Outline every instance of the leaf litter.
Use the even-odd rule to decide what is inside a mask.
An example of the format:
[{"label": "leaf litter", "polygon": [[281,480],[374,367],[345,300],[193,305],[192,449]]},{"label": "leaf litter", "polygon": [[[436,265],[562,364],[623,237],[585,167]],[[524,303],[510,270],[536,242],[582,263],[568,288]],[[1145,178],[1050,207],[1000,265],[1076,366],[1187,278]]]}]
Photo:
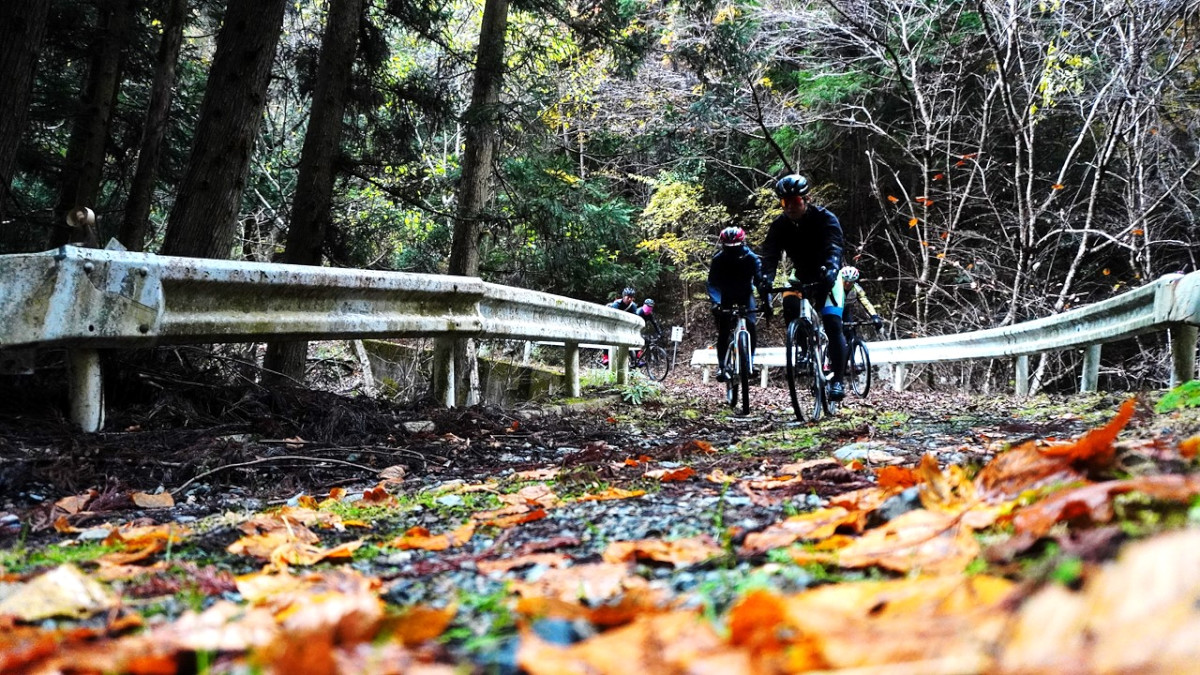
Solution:
[{"label": "leaf litter", "polygon": [[[717,406],[716,392],[691,383],[671,388],[672,404],[695,413],[675,418],[654,400],[634,408],[614,400],[576,410],[514,414],[493,409],[384,411],[348,442],[270,419],[278,443],[256,440],[253,424],[235,439],[218,429],[139,447],[144,428],[124,434],[125,452],[107,434],[71,442],[95,449],[75,458],[77,472],[32,470],[0,477],[12,491],[3,515],[22,524],[17,534],[6,528],[0,580],[0,672],[192,672],[202,655],[208,672],[609,672],[980,672],[1186,670],[1200,657],[1200,488],[1193,428],[1164,426],[1134,399],[1086,401],[1089,411],[1044,422],[1022,421],[1004,400],[881,393],[812,428],[795,425],[777,391],[758,419],[731,418]],[[4,456],[33,467],[53,448],[45,432],[5,434]],[[885,467],[831,459],[834,449],[861,441],[887,442]],[[404,432],[405,419],[430,420],[434,431]]]}]

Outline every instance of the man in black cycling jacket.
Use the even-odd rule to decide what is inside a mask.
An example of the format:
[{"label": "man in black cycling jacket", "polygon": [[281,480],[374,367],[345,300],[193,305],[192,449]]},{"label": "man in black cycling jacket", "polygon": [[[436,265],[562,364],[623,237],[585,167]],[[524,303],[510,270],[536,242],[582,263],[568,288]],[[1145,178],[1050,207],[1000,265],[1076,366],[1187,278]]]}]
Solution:
[{"label": "man in black cycling jacket", "polygon": [[[834,372],[830,392],[835,401],[845,397],[844,373],[846,358],[846,345],[842,324],[842,308],[829,297],[842,266],[844,240],[842,228],[836,216],[825,208],[811,203],[809,180],[798,174],[791,174],[778,180],[774,189],[781,202],[784,212],[770,224],[766,238],[760,250],[763,276],[773,282],[783,253],[787,254],[794,266],[793,276],[803,284],[814,284],[818,293],[809,299],[810,303],[821,312],[824,327],[829,339],[829,355]],[[784,324],[799,316],[800,299],[784,295]]]}]

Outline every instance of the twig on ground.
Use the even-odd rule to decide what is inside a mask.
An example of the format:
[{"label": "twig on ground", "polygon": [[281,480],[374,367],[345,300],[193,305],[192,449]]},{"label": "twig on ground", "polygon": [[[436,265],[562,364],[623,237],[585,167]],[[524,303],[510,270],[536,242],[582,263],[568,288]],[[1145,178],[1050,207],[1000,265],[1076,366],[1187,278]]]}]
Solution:
[{"label": "twig on ground", "polygon": [[280,455],[243,462],[224,465],[196,475],[177,488],[170,491],[173,496],[183,491],[186,487],[200,479],[224,470],[283,460],[295,460],[313,462],[327,462],[350,466],[373,474],[378,473],[377,469],[346,461],[331,458],[285,455]]}]

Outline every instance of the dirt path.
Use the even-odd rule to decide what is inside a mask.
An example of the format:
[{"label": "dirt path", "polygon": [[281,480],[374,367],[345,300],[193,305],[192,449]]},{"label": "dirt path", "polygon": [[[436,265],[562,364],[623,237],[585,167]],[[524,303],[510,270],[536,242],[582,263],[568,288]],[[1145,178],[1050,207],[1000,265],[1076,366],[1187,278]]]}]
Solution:
[{"label": "dirt path", "polygon": [[[1124,397],[1102,395],[1028,401],[879,391],[815,426],[794,424],[783,389],[752,389],[757,415],[736,418],[720,404],[718,384],[702,385],[694,373],[681,373],[654,399],[630,406],[614,391],[581,403],[534,406],[524,410],[399,408],[320,393],[176,388],[171,398],[130,408],[109,427],[123,430],[87,436],[72,435],[61,424],[6,416],[0,438],[0,563],[12,583],[0,602],[47,571],[68,562],[105,581],[105,598],[120,598],[60,625],[87,625],[118,654],[135,649],[137,634],[110,628],[115,605],[159,630],[231,601],[244,609],[271,602],[271,594],[255,600],[248,581],[309,569],[326,579],[351,573],[366,580],[387,614],[424,608],[447,617],[427,640],[400,640],[406,663],[463,664],[485,671],[533,670],[520,650],[601,640],[606,628],[665,611],[696,609],[721,621],[755,588],[785,595],[824,585],[905,576],[887,557],[848,567],[820,551],[819,541],[860,531],[864,539],[915,512],[933,514],[928,487],[944,483],[946,503],[963,498],[964,481],[1012,445],[1076,437],[1113,419]],[[1066,560],[1101,561],[1111,557],[1130,532],[1107,530],[1072,550],[1060,536],[1051,553],[1034,538],[1008,550],[985,537],[992,554],[971,553],[964,563],[1018,583],[1041,583]],[[1187,474],[1197,467],[1167,450],[1198,431],[1194,415],[1155,415],[1144,402],[1125,429],[1119,458],[1140,463],[1136,475]],[[285,629],[262,644],[208,643],[219,667],[234,667],[249,655],[298,638]],[[805,513],[830,514],[835,508],[857,516],[833,522],[826,533],[779,537],[781,522]],[[204,649],[182,638],[162,657],[179,666]],[[1191,492],[1167,498],[1185,505],[1182,517],[1167,509],[1172,524],[1187,521]],[[805,539],[819,542],[808,554],[787,545]],[[79,645],[63,645],[57,656],[69,663]],[[170,492],[172,505],[150,508],[156,496]],[[533,626],[540,638],[521,637],[519,626]],[[1167,517],[1137,537],[1166,530]],[[874,493],[878,501],[837,503]],[[160,533],[140,541],[131,528]],[[594,613],[601,607],[624,608],[607,617]],[[1132,474],[1121,463],[1109,478]],[[345,644],[328,647],[346,659]]]}]

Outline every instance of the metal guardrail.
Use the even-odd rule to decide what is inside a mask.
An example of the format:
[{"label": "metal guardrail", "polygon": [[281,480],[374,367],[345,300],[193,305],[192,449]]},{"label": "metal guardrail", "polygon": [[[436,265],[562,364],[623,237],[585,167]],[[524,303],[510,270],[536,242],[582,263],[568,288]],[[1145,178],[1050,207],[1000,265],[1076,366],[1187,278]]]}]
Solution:
[{"label": "metal guardrail", "polygon": [[[975,359],[1016,357],[1016,388],[1019,395],[1028,394],[1028,357],[1033,354],[1075,348],[1086,349],[1080,390],[1088,391],[1096,389],[1101,345],[1146,333],[1166,330],[1171,334],[1172,366],[1172,385],[1195,377],[1197,327],[1200,323],[1200,271],[1187,274],[1170,274],[1138,288],[1103,301],[1048,317],[1007,326],[959,334],[868,343],[872,364],[893,364],[896,368],[893,374],[895,388],[901,388],[906,366],[915,363],[949,362]],[[756,355],[757,362],[766,365],[783,365],[782,349],[763,348]],[[716,365],[715,350],[695,350],[691,363],[694,367]]]},{"label": "metal guardrail", "polygon": [[572,392],[578,392],[578,343],[614,344],[621,355],[642,344],[641,317],[577,299],[487,283],[477,278],[176,257],[68,246],[49,252],[0,256],[0,349],[63,347],[72,351],[72,418],[87,431],[99,429],[103,417],[97,349],[144,347],[163,344],[389,337],[490,338],[563,341],[568,344],[567,375]]}]

